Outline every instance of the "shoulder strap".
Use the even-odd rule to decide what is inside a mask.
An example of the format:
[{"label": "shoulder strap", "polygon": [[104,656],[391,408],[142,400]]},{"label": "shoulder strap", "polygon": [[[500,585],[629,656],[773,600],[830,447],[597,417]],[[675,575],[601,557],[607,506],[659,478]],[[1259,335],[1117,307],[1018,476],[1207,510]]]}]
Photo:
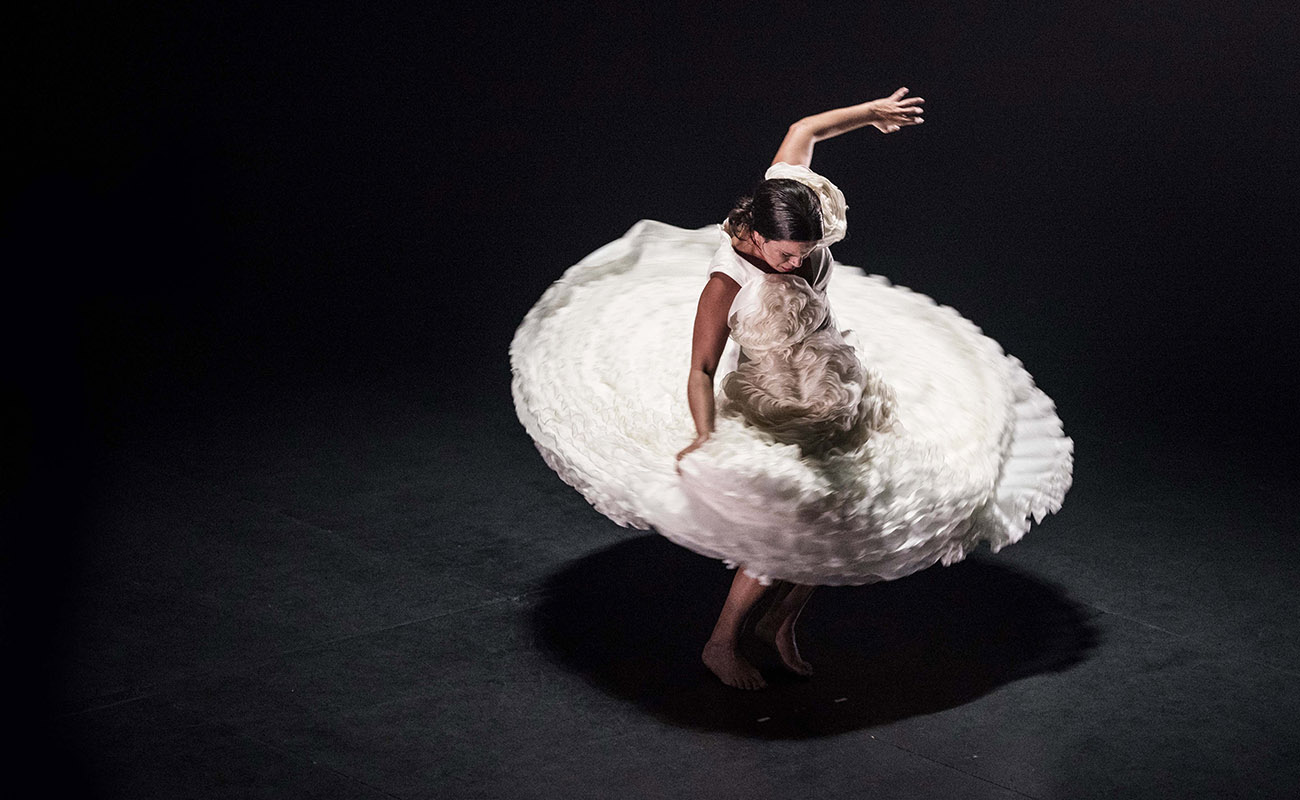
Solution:
[{"label": "shoulder strap", "polygon": [[813,283],[813,288],[819,291],[825,291],[830,279],[832,272],[832,258],[828,249],[824,247],[819,247],[814,251],[818,259],[817,269]]}]

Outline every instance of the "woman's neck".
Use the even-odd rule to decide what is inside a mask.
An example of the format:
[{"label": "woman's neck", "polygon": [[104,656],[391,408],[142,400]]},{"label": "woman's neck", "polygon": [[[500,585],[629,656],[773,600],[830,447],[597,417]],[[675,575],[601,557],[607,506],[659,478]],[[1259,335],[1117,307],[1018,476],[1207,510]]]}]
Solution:
[{"label": "woman's neck", "polygon": [[757,249],[750,238],[741,238],[732,233],[731,238],[732,249],[739,255],[754,266],[765,272],[776,273],[758,254]]}]

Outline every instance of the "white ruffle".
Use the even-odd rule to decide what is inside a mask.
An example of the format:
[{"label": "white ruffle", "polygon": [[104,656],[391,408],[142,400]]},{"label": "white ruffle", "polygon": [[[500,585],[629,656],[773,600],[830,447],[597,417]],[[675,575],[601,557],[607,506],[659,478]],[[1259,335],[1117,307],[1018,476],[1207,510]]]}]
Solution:
[{"label": "white ruffle", "polygon": [[864,370],[853,349],[834,326],[825,297],[801,277],[788,274],[765,274],[740,288],[729,316],[730,334],[746,355],[718,384],[724,399],[718,411],[741,417],[748,425],[761,429],[778,442],[798,445],[804,456],[823,455],[836,448],[843,450],[860,446],[865,437],[888,426],[892,422],[893,393],[882,380]]},{"label": "white ruffle", "polygon": [[1050,399],[1036,387],[1022,365],[951,308],[853,267],[837,265],[828,300],[863,369],[861,392],[870,404],[862,423],[878,427],[849,447],[814,456],[746,422],[720,397],[716,433],[678,465],[674,456],[695,436],[685,392],[695,308],[702,285],[700,269],[717,247],[716,225],[692,231],[645,219],[565,272],[526,315],[511,344],[512,390],[518,416],[549,466],[619,525],[654,529],[686,548],[744,567],[756,577],[814,584],[858,584],[897,578],[936,563],[953,564],[983,540],[995,550],[1022,537],[1033,520],[1058,510],[1071,481],[1072,449]]}]

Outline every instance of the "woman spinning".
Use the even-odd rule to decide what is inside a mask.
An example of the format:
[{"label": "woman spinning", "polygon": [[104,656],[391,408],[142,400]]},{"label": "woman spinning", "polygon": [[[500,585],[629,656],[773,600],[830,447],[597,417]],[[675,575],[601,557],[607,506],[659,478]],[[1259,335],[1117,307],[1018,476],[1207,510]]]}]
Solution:
[{"label": "woman spinning", "polygon": [[[819,244],[823,236],[822,207],[812,189],[795,180],[774,178],[766,180],[729,215],[726,227],[734,253],[762,273],[796,275],[815,286],[820,272],[829,270],[830,253]],[[715,428],[714,380],[730,331],[728,319],[741,283],[724,271],[712,272],[700,296],[694,328],[687,394],[698,437],[676,457],[681,458],[704,444]],[[923,122],[923,97],[908,97],[905,86],[886,98],[806,117],[791,125],[772,162],[810,168],[815,143],[870,124],[886,134]],[[703,654],[703,662],[726,684],[752,690],[766,685],[760,673],[739,654],[738,642],[745,618],[767,588],[740,567]],[[793,628],[815,586],[780,581],[771,589],[776,597],[756,627],[756,634],[775,646],[785,666],[799,675],[811,675],[813,669],[799,654]]]},{"label": "woman spinning", "polygon": [[[691,230],[645,219],[565,272],[526,315],[511,344],[512,391],[518,416],[548,465],[618,525],[655,529],[673,542],[737,568],[728,596],[702,654],[704,665],[729,686],[756,690],[767,682],[736,649],[747,619],[766,592],[770,602],[753,630],[775,648],[784,667],[800,675],[812,674],[795,641],[795,624],[816,585],[857,585],[900,578],[937,563],[952,564],[986,541],[994,551],[1023,537],[1033,520],[1059,509],[1072,480],[1073,442],[1065,435],[1051,399],[1036,387],[1021,363],[952,308],[833,260],[827,247],[845,236],[847,203],[835,184],[809,169],[815,143],[870,124],[886,134],[922,122],[923,101],[901,88],[888,97],[803,118],[791,126],[762,182],[721,224]],[[681,449],[692,423],[697,437]]]}]

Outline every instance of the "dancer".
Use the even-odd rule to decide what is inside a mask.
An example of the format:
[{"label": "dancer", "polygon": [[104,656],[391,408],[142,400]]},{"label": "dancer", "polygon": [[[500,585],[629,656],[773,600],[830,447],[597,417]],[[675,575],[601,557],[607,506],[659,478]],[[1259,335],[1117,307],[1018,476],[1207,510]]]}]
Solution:
[{"label": "dancer", "polygon": [[[896,579],[938,562],[951,565],[984,540],[995,550],[1024,536],[1030,520],[1058,510],[1071,481],[1073,442],[1064,435],[1053,405],[1016,360],[950,308],[833,260],[827,247],[846,235],[847,205],[838,187],[810,169],[815,143],[868,125],[890,134],[923,122],[924,101],[901,88],[888,97],[807,117],[792,124],[762,182],[719,225],[691,231],[646,220],[569,269],[529,312],[511,344],[512,388],[519,417],[548,464],[604,514],[622,525],[654,529],[676,542],[738,569],[701,659],[726,685],[758,689],[767,681],[737,650],[747,620],[766,592],[770,602],[753,631],[774,647],[786,669],[811,676],[795,640],[795,625],[815,587]],[[693,424],[696,436],[682,449],[679,436]]]}]

